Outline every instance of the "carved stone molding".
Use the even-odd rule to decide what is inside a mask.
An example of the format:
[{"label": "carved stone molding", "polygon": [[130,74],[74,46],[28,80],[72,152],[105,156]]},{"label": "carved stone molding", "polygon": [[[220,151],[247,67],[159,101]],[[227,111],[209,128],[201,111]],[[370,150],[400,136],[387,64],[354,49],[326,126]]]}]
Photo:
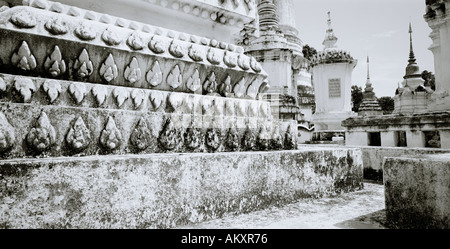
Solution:
[{"label": "carved stone molding", "polygon": [[[147,71],[145,76],[149,87],[159,87],[156,89],[166,91],[171,90],[161,85],[164,79],[171,88],[180,91],[197,92],[199,78],[203,83],[206,72],[211,72],[218,68],[221,73],[224,68],[228,76],[238,74],[248,79],[258,78],[255,74],[265,77],[264,72],[258,73],[259,69],[252,59],[242,53],[240,47],[216,40],[134,22],[116,17],[85,10],[47,1],[48,6],[44,8],[36,8],[33,3],[37,0],[30,0],[29,5],[35,7],[16,6],[0,12],[0,17],[8,17],[12,21],[3,28],[11,31],[13,36],[18,35],[19,31],[33,37],[37,35],[42,36],[38,44],[32,44],[24,40],[17,50],[11,52],[11,60],[7,62],[16,67],[29,72],[20,74],[32,74],[40,77],[61,78],[69,80],[94,81],[90,83],[101,83],[105,82],[112,85],[122,85],[123,78],[132,84],[139,82],[143,72],[139,73],[141,61],[153,61],[152,67]],[[21,28],[12,22],[14,16],[35,19],[36,23],[32,28]],[[40,41],[56,37],[61,41],[58,45],[51,44],[52,48],[47,47]],[[125,52],[133,52],[138,53],[128,62],[123,62]],[[223,84],[221,94],[225,97],[235,97],[227,94],[230,84]],[[80,53],[75,56],[73,51],[64,48],[74,45]],[[34,52],[41,57],[44,51],[49,54],[44,58],[35,58]],[[99,53],[104,46],[108,47],[107,54]],[[89,45],[80,48],[78,39]],[[94,74],[94,67],[98,69],[98,76]],[[172,69],[161,68],[161,64]],[[39,32],[45,28],[48,32]],[[191,69],[195,67],[199,74]],[[67,70],[69,65],[74,70]],[[229,82],[232,86],[237,82]],[[140,83],[135,87],[143,87]],[[187,87],[179,87],[184,83]],[[76,61],[70,61],[74,56]],[[30,39],[34,43],[37,39]],[[224,83],[230,81],[225,78]],[[245,63],[249,64],[246,70]],[[119,76],[119,71],[124,74]]]}]

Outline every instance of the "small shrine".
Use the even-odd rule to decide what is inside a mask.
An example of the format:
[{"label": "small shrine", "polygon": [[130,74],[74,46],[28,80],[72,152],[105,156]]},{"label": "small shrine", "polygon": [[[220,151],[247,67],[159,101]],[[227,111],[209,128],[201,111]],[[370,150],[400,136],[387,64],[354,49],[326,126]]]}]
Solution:
[{"label": "small shrine", "polygon": [[353,70],[358,62],[346,51],[338,49],[336,45],[338,39],[334,33],[331,23],[331,13],[328,11],[328,27],[324,41],[323,40],[324,49],[311,59],[312,74],[315,93],[316,110],[313,116],[313,121],[315,129],[313,135],[312,142],[320,142],[336,140],[343,141],[344,137],[344,129],[341,125],[342,121],[350,117],[356,116],[356,113],[352,112],[351,96],[352,74]]}]

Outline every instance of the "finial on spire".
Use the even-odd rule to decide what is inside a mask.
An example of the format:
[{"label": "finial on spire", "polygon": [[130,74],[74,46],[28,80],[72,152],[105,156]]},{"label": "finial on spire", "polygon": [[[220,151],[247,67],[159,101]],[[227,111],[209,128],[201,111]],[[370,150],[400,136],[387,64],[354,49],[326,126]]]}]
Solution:
[{"label": "finial on spire", "polygon": [[335,48],[337,46],[335,45],[338,39],[337,38],[334,33],[331,23],[331,12],[329,11],[327,12],[328,16],[327,23],[328,24],[328,28],[326,31],[326,35],[324,40],[322,44],[324,45],[325,49],[331,48]]},{"label": "finial on spire", "polygon": [[369,65],[369,56],[367,56],[367,78],[365,90],[366,94],[368,92],[372,92],[373,90],[372,83],[370,81]]},{"label": "finial on spire", "polygon": [[327,22],[328,26],[328,29],[332,31],[333,30],[331,24],[331,12],[329,11],[327,12],[328,16]]}]

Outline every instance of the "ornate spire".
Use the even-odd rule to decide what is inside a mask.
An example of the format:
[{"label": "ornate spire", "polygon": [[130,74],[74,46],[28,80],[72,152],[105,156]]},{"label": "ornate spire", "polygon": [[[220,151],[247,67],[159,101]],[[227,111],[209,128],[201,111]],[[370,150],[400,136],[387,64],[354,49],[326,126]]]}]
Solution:
[{"label": "ornate spire", "polygon": [[367,56],[367,78],[365,92],[372,92],[373,90],[372,83],[370,81],[369,63],[369,56]]},{"label": "ornate spire", "polygon": [[322,44],[324,45],[324,49],[335,48],[338,39],[335,35],[331,24],[331,13],[329,10],[328,14],[328,18],[327,22],[328,24],[328,28],[326,31],[326,35],[324,40]]},{"label": "ornate spire", "polygon": [[406,80],[406,78],[417,77],[417,75],[420,75],[420,69],[416,62],[416,59],[413,50],[412,33],[413,31],[412,30],[411,21],[409,24],[409,31],[408,31],[410,35],[410,46],[409,59],[408,61],[409,63],[406,68],[406,73],[404,77]]},{"label": "ornate spire", "polygon": [[413,49],[412,34],[413,31],[412,30],[411,21],[409,24],[410,43],[410,49],[409,58],[408,62],[411,64],[416,62],[416,61]]},{"label": "ornate spire", "polygon": [[372,83],[370,82],[369,63],[369,56],[367,56],[367,78],[365,90],[363,93],[363,99],[361,103],[358,111],[358,115],[361,116],[365,116],[382,115],[383,113],[374,92],[373,91]]}]

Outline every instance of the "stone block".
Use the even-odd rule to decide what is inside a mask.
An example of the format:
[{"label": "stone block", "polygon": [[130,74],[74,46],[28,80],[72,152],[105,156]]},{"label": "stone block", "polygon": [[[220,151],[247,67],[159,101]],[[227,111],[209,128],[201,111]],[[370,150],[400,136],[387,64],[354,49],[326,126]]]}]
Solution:
[{"label": "stone block", "polygon": [[408,157],[386,158],[383,167],[383,179],[384,177],[386,211],[387,219],[392,227],[401,228],[413,228],[417,229],[432,228],[450,229],[450,178],[448,177],[450,173],[450,154],[443,154],[441,155],[432,155],[417,157]]}]

